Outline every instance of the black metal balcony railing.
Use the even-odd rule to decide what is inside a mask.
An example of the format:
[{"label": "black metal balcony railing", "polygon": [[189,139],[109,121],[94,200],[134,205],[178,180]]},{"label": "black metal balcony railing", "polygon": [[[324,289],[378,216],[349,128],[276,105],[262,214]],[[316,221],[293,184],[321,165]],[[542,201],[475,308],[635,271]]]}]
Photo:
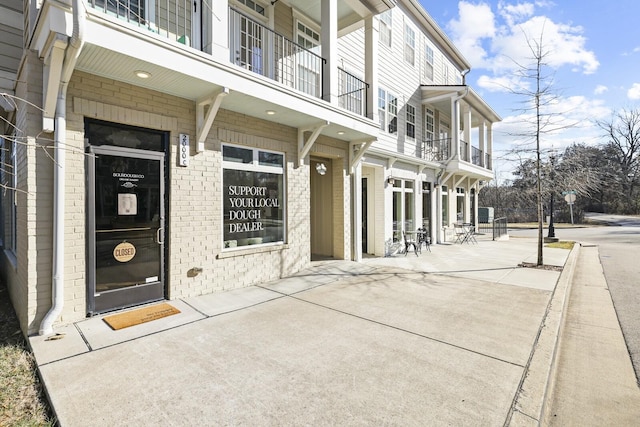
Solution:
[{"label": "black metal balcony railing", "polygon": [[93,8],[99,10],[108,15],[115,16],[126,21],[131,24],[137,25],[175,41],[190,46],[191,24],[191,2],[187,0],[156,0],[154,10],[148,10],[148,3],[144,0],[88,0],[88,5]]},{"label": "black metal balcony railing", "polygon": [[367,92],[368,84],[355,76],[342,69],[338,68],[338,75],[339,89],[338,94],[339,106],[352,112],[360,115],[367,116],[367,111],[366,107],[367,103]]},{"label": "black metal balcony railing", "polygon": [[460,141],[460,159],[464,161],[469,161],[468,154],[468,149],[469,143],[465,141],[461,140]]},{"label": "black metal balcony railing", "polygon": [[430,161],[436,161],[441,162],[447,160],[450,156],[450,152],[451,138],[444,138],[446,139],[432,140],[428,140],[424,142],[424,159]]},{"label": "black metal balcony railing", "polygon": [[230,53],[232,62],[255,73],[260,74],[287,86],[316,97],[322,97],[322,80],[323,58],[278,34],[261,24],[233,9],[230,9],[229,21],[230,41]]},{"label": "black metal balcony railing", "polygon": [[[322,80],[324,67],[327,63],[321,56],[273,31],[233,8],[229,8],[229,39],[230,61],[246,69],[318,98],[323,96]],[[191,4],[190,0],[156,0],[153,10],[149,9],[145,0],[88,0],[89,6],[108,15],[114,16],[127,22],[188,46],[192,46],[191,35],[192,29]],[[360,115],[366,116],[367,94],[368,83],[338,68],[339,98],[339,106]]]},{"label": "black metal balcony railing", "polygon": [[482,158],[482,151],[478,148],[472,146],[471,149],[472,150],[471,154],[472,164],[476,165],[477,166],[482,166],[481,162]]}]

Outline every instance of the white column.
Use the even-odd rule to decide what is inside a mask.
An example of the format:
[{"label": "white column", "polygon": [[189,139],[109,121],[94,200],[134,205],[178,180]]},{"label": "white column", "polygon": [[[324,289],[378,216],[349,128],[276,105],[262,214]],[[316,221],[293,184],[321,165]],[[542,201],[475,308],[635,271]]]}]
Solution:
[{"label": "white column", "polygon": [[471,156],[471,109],[469,105],[465,103],[462,108],[463,114],[462,113],[463,119],[463,128],[464,126],[463,135],[463,139],[467,144],[465,150],[464,157],[470,162],[472,161]]},{"label": "white column", "polygon": [[221,62],[227,62],[230,60],[229,45],[229,9],[228,0],[216,0],[203,9],[203,13],[208,13],[207,20],[210,26],[210,30],[205,32],[204,36],[205,40],[202,41],[204,50],[211,53],[213,58]]},{"label": "white column", "polygon": [[337,0],[321,0],[321,47],[322,57],[326,60],[323,71],[323,99],[333,104],[337,104],[338,100],[338,72],[337,67],[338,63],[337,58]]},{"label": "white column", "polygon": [[443,210],[442,201],[442,185],[434,185],[435,201],[435,207],[436,207],[434,215],[435,219],[433,222],[435,226],[434,232],[433,236],[435,237],[435,243],[442,243],[443,239],[442,238],[441,231],[443,226],[442,221],[442,208]]},{"label": "white column", "polygon": [[369,84],[366,95],[367,97],[366,107],[367,111],[367,117],[373,119],[377,124],[379,121],[377,108],[378,86],[378,79],[376,70],[378,69],[378,52],[379,30],[377,18],[371,17],[365,19],[365,82]]},{"label": "white column", "polygon": [[486,151],[489,156],[491,164],[490,165],[484,164],[485,168],[490,168],[493,170],[492,148],[492,143],[493,139],[492,132],[492,123],[490,122],[488,123],[487,124],[487,142]]},{"label": "white column", "polygon": [[352,260],[358,262],[362,260],[362,169],[361,162],[357,162],[359,163],[354,167],[351,175],[353,192],[352,197],[353,204],[352,209],[353,214],[352,223]]},{"label": "white column", "polygon": [[455,158],[460,159],[460,122],[459,105],[460,101],[455,97],[451,99],[451,142],[453,145],[453,153]]},{"label": "white column", "polygon": [[485,138],[486,130],[485,125],[485,121],[484,119],[480,121],[478,135],[479,133],[479,143],[478,141],[479,146],[478,147],[481,153],[480,165],[484,167],[486,167],[485,162]]}]

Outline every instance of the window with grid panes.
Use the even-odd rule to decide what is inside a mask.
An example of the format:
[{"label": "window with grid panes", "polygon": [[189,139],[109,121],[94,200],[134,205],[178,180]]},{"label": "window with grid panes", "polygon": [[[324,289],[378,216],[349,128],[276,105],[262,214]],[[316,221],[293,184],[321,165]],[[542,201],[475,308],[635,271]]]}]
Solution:
[{"label": "window with grid panes", "polygon": [[397,112],[398,106],[397,97],[383,89],[379,88],[378,95],[378,110],[380,129],[385,130],[392,134],[397,134]]},{"label": "window with grid panes", "polygon": [[387,101],[388,123],[388,132],[391,134],[397,134],[398,127],[397,124],[397,118],[398,102],[397,97],[391,94],[387,94]]},{"label": "window with grid panes", "polygon": [[379,41],[386,46],[391,47],[392,35],[392,12],[393,11],[389,10],[379,15]]},{"label": "window with grid panes", "polygon": [[404,52],[404,58],[406,62],[412,65],[415,65],[415,31],[406,24],[405,23],[404,30],[404,37],[405,41]]},{"label": "window with grid panes", "polygon": [[415,123],[416,119],[415,112],[415,107],[411,105],[407,104],[406,109],[406,135],[408,138],[415,139],[415,127],[416,129]]},{"label": "window with grid panes", "polygon": [[265,16],[265,8],[259,4],[252,0],[235,0],[239,3],[245,6],[255,12],[263,16]]},{"label": "window with grid panes", "polygon": [[434,75],[434,52],[432,48],[427,44],[425,47],[425,60],[424,75],[427,80],[433,81]]},{"label": "window with grid panes", "polygon": [[[298,89],[306,93],[317,95],[320,91],[320,72],[311,65],[316,62],[308,60],[311,54],[303,52],[297,53],[298,61]],[[320,43],[320,34],[301,21],[297,21],[296,28],[296,38],[297,44],[314,53],[318,54]]]}]

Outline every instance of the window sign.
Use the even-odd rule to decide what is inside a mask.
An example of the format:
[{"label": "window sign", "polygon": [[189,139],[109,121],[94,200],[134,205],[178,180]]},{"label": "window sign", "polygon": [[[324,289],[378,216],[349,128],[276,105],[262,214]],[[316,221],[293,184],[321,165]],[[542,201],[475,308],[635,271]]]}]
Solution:
[{"label": "window sign", "polygon": [[284,242],[285,229],[284,224],[285,217],[284,180],[284,154],[242,147],[224,145],[223,150],[223,182],[224,248],[231,248],[278,242]]}]

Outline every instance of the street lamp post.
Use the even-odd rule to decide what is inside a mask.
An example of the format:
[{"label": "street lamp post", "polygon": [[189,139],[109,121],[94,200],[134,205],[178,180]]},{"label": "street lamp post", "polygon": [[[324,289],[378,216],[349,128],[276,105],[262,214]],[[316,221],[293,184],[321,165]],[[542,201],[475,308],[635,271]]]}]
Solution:
[{"label": "street lamp post", "polygon": [[551,188],[550,195],[550,214],[548,230],[548,239],[555,239],[555,231],[553,218],[554,212],[554,187],[555,169],[554,162],[555,158],[554,153],[551,153],[550,158],[551,169],[550,172],[550,190]]}]

